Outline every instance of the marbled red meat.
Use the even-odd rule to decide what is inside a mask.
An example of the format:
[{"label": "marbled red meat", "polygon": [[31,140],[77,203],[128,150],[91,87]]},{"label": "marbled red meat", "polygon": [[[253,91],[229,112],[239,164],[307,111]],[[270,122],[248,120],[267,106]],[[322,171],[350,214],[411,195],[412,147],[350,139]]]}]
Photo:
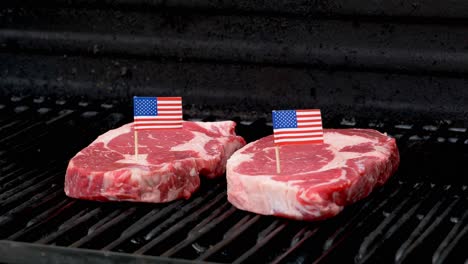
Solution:
[{"label": "marbled red meat", "polygon": [[272,215],[301,220],[315,220],[328,218],[336,215],[347,205],[365,197],[377,186],[384,184],[387,180],[396,170],[399,164],[399,154],[395,139],[370,129],[324,129],[324,144],[285,145],[280,147],[280,155],[281,173],[276,173],[275,148],[272,136],[268,136],[247,145],[231,156],[227,163],[228,199],[233,205],[240,209],[266,215]]},{"label": "marbled red meat", "polygon": [[226,160],[238,149],[245,145],[245,141],[234,133],[235,123],[231,121],[221,122],[183,122],[183,129],[173,130],[150,130],[138,131],[139,154],[136,160],[134,154],[134,132],[132,123],[107,132],[100,136],[93,142],[74,156],[70,161],[65,175],[65,193],[70,197],[100,201],[115,200],[150,202],[166,202],[181,198],[188,199],[198,188],[200,184],[199,173],[211,179],[223,175],[225,171]]}]

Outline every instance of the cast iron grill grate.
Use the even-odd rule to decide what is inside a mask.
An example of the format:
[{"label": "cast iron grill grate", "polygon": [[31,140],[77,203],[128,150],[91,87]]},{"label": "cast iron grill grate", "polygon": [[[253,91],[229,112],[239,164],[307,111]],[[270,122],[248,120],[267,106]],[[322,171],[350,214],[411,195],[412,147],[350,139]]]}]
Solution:
[{"label": "cast iron grill grate", "polygon": [[[119,260],[155,256],[161,261],[201,261],[227,263],[265,262],[270,263],[331,263],[345,259],[359,263],[411,263],[415,260],[438,263],[451,263],[467,261],[468,254],[463,250],[468,240],[468,192],[467,188],[468,134],[463,126],[454,121],[401,123],[379,120],[363,120],[345,117],[326,119],[324,127],[371,127],[388,133],[398,139],[402,160],[400,169],[390,181],[366,199],[348,207],[337,217],[321,222],[301,222],[257,215],[235,209],[226,199],[226,184],[224,180],[202,181],[202,188],[189,201],[176,201],[168,204],[104,203],[76,200],[66,197],[63,192],[63,177],[69,158],[103,132],[131,120],[131,110],[128,104],[87,102],[79,99],[24,98],[12,97],[0,102],[0,254],[7,261],[46,262],[57,257],[66,258],[69,263],[78,263],[83,256],[91,257],[106,251],[98,261],[104,263],[115,257]],[[238,133],[251,141],[272,132],[267,120],[243,121],[234,116],[217,118],[237,120]],[[213,116],[192,116],[206,120],[216,120]],[[28,258],[37,253],[36,259]]]}]

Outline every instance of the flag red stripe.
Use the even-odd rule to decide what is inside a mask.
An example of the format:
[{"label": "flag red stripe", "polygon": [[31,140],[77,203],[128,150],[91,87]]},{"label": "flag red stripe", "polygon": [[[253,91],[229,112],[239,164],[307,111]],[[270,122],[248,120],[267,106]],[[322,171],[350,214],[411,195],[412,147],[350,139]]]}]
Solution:
[{"label": "flag red stripe", "polygon": [[323,135],[323,131],[317,130],[313,131],[303,131],[305,132],[299,131],[294,131],[290,133],[280,133],[282,134],[274,133],[275,138],[276,137],[284,137],[289,135],[290,136],[297,136],[308,135],[311,137],[313,137]]},{"label": "flag red stripe", "polygon": [[182,127],[183,126],[173,127],[163,127],[154,126],[150,127],[134,127],[134,129],[138,131],[143,130],[159,130],[176,129],[181,129]]},{"label": "flag red stripe", "polygon": [[[322,128],[322,126],[321,124],[309,125],[302,125],[298,124],[298,128],[302,128],[300,129],[307,128]],[[289,128],[287,131],[285,128],[283,132],[282,130],[284,129],[274,129],[274,132],[275,134],[280,133],[286,133],[295,132],[294,129],[295,128]],[[313,132],[317,132],[321,130],[315,130],[311,129],[309,130],[302,130],[298,131],[298,133]]]},{"label": "flag red stripe", "polygon": [[160,101],[169,101],[180,100],[181,102],[181,97],[157,97],[157,100]]},{"label": "flag red stripe", "polygon": [[161,120],[157,120],[159,121],[145,122],[142,121],[138,122],[134,122],[135,125],[153,125],[166,124],[175,125],[182,124],[182,121],[178,122],[177,121],[175,122],[165,122]]},{"label": "flag red stripe", "polygon": [[161,104],[157,106],[173,107],[181,108],[182,106],[182,104],[180,103],[173,103],[169,104]]},{"label": "flag red stripe", "polygon": [[159,112],[157,116],[167,116],[180,117],[182,113],[163,113]]},{"label": "flag red stripe", "polygon": [[315,112],[320,113],[320,110],[318,109],[299,109],[294,111],[299,112]]},{"label": "flag red stripe", "polygon": [[282,131],[274,132],[275,135],[292,134],[307,133],[320,132],[320,130],[303,130],[299,131]]},{"label": "flag red stripe", "polygon": [[159,108],[158,106],[158,115],[160,112],[171,111],[182,111],[182,108]]},{"label": "flag red stripe", "polygon": [[300,144],[317,143],[323,143],[323,140],[322,139],[318,139],[316,140],[300,141],[288,142],[284,142],[276,143],[276,145],[295,145]]},{"label": "flag red stripe", "polygon": [[182,124],[166,123],[151,124],[147,124],[143,123],[142,124],[136,123],[135,122],[134,127],[145,127],[150,126],[154,127],[161,126],[175,126],[182,127]]},{"label": "flag red stripe", "polygon": [[287,134],[279,135],[275,134],[274,137],[275,140],[279,139],[292,138],[304,138],[319,137],[323,137],[323,134],[310,135],[301,135]]},{"label": "flag red stripe", "polygon": [[[317,128],[322,127],[322,124],[308,125],[301,125],[301,123],[298,123],[298,128]],[[317,120],[316,122],[318,122]]]},{"label": "flag red stripe", "polygon": [[297,118],[301,118],[316,117],[321,117],[321,115],[319,114],[309,114],[305,115],[297,115]]},{"label": "flag red stripe", "polygon": [[169,121],[182,121],[182,118],[175,118],[159,119],[155,118],[147,119],[139,119],[135,118],[134,122],[139,122],[137,123],[146,122],[153,122],[158,121],[162,122]]},{"label": "flag red stripe", "polygon": [[286,139],[293,139],[310,138],[323,138],[323,135],[316,135],[314,136],[289,136],[275,137],[275,140]]},{"label": "flag red stripe", "polygon": [[133,129],[138,130],[156,130],[176,129],[180,129],[183,127],[181,126],[175,126],[171,127],[160,125],[162,126],[153,126],[149,127],[147,126],[137,127],[139,126],[134,126]]},{"label": "flag red stripe", "polygon": [[178,118],[182,119],[182,117],[180,113],[165,113],[155,116],[136,116],[133,118],[142,120],[144,119],[148,119],[157,118],[162,119],[162,117],[167,117]]}]

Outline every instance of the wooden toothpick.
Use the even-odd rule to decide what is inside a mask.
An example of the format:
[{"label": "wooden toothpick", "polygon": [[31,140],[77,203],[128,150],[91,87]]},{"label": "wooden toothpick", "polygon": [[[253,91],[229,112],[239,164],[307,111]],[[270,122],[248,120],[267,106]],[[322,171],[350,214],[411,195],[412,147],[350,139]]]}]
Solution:
[{"label": "wooden toothpick", "polygon": [[281,172],[280,163],[279,146],[277,146],[275,147],[276,159],[276,169],[278,174],[282,173]]},{"label": "wooden toothpick", "polygon": [[135,155],[135,159],[138,160],[138,135],[137,130],[134,130],[134,146],[135,152],[134,150]]}]

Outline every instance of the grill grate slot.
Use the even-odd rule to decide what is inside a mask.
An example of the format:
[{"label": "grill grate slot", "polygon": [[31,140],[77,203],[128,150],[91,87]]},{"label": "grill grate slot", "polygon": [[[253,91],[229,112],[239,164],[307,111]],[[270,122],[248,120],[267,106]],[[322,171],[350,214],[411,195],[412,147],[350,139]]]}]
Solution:
[{"label": "grill grate slot", "polygon": [[273,261],[272,263],[276,263],[274,264],[280,263],[283,261],[291,254],[301,246],[306,240],[310,238],[316,234],[319,228],[315,228],[311,230],[308,230],[308,228],[303,228],[294,236],[291,242],[291,247],[285,252],[280,256]]},{"label": "grill grate slot", "polygon": [[[364,241],[361,245],[358,252],[356,259],[362,262],[366,262],[369,258],[373,256],[377,250],[381,248],[385,242],[393,236],[395,232],[401,229],[404,224],[412,218],[422,204],[424,199],[429,195],[425,195],[421,200],[416,202],[416,204],[411,207],[405,210],[405,206],[409,203],[410,199],[404,200],[398,207],[393,210],[391,215],[386,218],[370,235],[366,237]],[[401,213],[404,209],[405,213]],[[391,222],[396,221],[396,224]],[[401,217],[398,219],[396,218]]]},{"label": "grill grate slot", "polygon": [[[152,229],[147,235],[153,236],[152,232],[153,233],[158,233],[165,229],[169,227],[176,221],[182,217],[187,213],[203,203],[203,201],[214,194],[219,191],[221,186],[217,185],[211,190],[206,193],[200,197],[196,198],[186,205],[181,207],[183,201],[176,201],[172,203],[168,206],[159,211],[154,210],[149,213],[145,216],[122,232],[121,236],[103,248],[103,249],[108,250],[113,249],[120,245],[143,230],[147,228],[154,223],[165,217],[176,209],[180,209],[170,217]],[[146,241],[150,239],[150,238],[146,239],[141,240]]]},{"label": "grill grate slot", "polygon": [[177,207],[180,206],[181,202],[176,202],[171,205],[161,210],[161,211],[157,209],[153,210],[143,217],[138,221],[131,226],[126,230],[122,232],[121,236],[110,244],[103,248],[107,250],[111,249],[116,247],[125,241],[156,221],[157,221],[171,212]]},{"label": "grill grate slot", "polygon": [[[349,233],[363,225],[363,222],[357,223],[356,222],[363,218],[363,215],[368,216],[374,215],[378,211],[382,208],[402,190],[399,188],[394,191],[385,199],[378,204],[373,207],[369,206],[372,204],[372,200],[368,200],[359,210],[358,212],[354,213],[350,220],[346,222],[343,226],[339,227],[333,234],[329,236],[327,240],[325,241],[323,249],[327,250],[331,248],[344,239]],[[372,210],[369,212],[367,211]]]},{"label": "grill grate slot", "polygon": [[[173,255],[182,249],[186,247],[192,243],[197,239],[208,232],[209,232],[227,218],[233,214],[237,210],[231,206],[227,202],[217,209],[208,217],[199,224],[188,233],[188,237],[183,241],[173,247],[160,255],[165,257],[169,257]],[[222,211],[226,211],[220,215],[219,215]],[[230,208],[226,210],[227,207],[231,207]]]},{"label": "grill grate slot", "polygon": [[[13,187],[18,187],[21,185],[25,185],[27,184],[27,180],[31,174],[38,172],[36,171],[32,171],[22,168],[14,168],[18,166],[14,164],[13,164],[12,168],[16,169],[12,170],[6,174],[3,175],[0,179],[1,188],[0,191],[6,191],[8,188]],[[34,181],[37,179],[33,178],[28,181]]]},{"label": "grill grate slot", "polygon": [[467,235],[468,231],[468,211],[466,211],[462,217],[455,225],[447,236],[442,242],[435,252],[432,259],[433,263],[443,263],[448,262],[447,260],[454,251],[455,247],[459,246],[460,240]]},{"label": "grill grate slot", "polygon": [[45,211],[41,214],[27,222],[26,227],[10,236],[9,239],[14,240],[16,240],[22,237],[26,234],[29,233],[38,227],[42,223],[46,223],[50,222],[50,220],[57,216],[61,211],[65,210],[75,204],[75,201],[74,201],[65,200],[60,203]]},{"label": "grill grate slot", "polygon": [[82,246],[100,235],[108,229],[122,221],[131,215],[135,213],[136,208],[129,208],[123,212],[120,210],[115,211],[110,214],[102,219],[94,225],[89,228],[86,236],[83,237],[69,246],[70,247],[78,247]]},{"label": "grill grate slot", "polygon": [[[442,214],[438,213],[439,209],[444,202],[438,202],[431,210],[423,219],[417,227],[410,235],[408,239],[401,246],[396,252],[395,257],[395,262],[399,263],[403,262],[407,257],[410,254],[419,246],[421,246],[423,242],[441,223],[448,215],[453,209],[456,203],[460,201],[457,199],[452,201],[450,205],[444,210]],[[438,215],[432,223],[430,221],[437,215]]]},{"label": "grill grate slot", "polygon": [[250,227],[260,220],[261,217],[258,215],[252,216],[254,215],[247,215],[229,230],[225,234],[222,241],[211,247],[207,250],[200,256],[196,260],[206,260],[210,258],[217,253],[226,246],[236,239],[241,235]]},{"label": "grill grate slot", "polygon": [[[184,218],[178,222],[175,222],[184,216],[184,210],[182,209],[179,214],[177,213],[173,215],[167,220],[161,224],[151,230],[144,238],[147,240],[153,239],[151,241],[136,251],[134,253],[141,254],[147,252],[160,243],[181,229],[186,227],[189,224],[201,218],[201,215],[207,212],[208,210],[213,209],[213,206],[218,204],[226,196],[225,192],[221,192],[223,193],[218,194],[215,198],[204,205],[199,209]],[[168,225],[174,223],[169,229],[160,233],[163,229],[168,227]],[[159,235],[156,237],[154,236]]]},{"label": "grill grate slot", "polygon": [[[21,186],[21,188],[15,188],[7,192],[5,192],[3,196],[2,207],[1,209],[4,210],[8,208],[14,203],[18,202],[21,199],[25,199],[29,198],[26,196],[33,194],[33,193],[37,193],[44,188],[48,186],[52,185],[57,175],[53,175],[44,179],[39,183],[31,185],[32,186],[26,185],[27,188],[23,188],[26,186]],[[10,198],[6,198],[8,193]]]},{"label": "grill grate slot", "polygon": [[76,219],[95,209],[94,206],[85,206],[81,203],[77,202],[79,203],[67,204],[66,206],[59,208],[54,217],[46,219],[50,221],[46,221],[44,225],[42,225],[38,222],[30,227],[27,232],[22,232],[20,231],[12,236],[20,236],[21,241],[32,242],[37,241],[57,231],[60,226],[66,227],[66,226],[71,224]]},{"label": "grill grate slot", "polygon": [[[17,171],[18,174],[15,175],[11,175],[13,179],[9,178],[5,182],[0,190],[3,192],[0,196],[0,201],[6,197],[11,197],[12,194],[17,194],[28,187],[35,184],[36,182],[45,181],[41,178],[51,175],[51,171],[40,172],[39,170],[21,170],[23,169]],[[13,176],[17,176],[14,179]],[[58,175],[58,172],[55,173]],[[50,178],[52,177],[47,177]]]},{"label": "grill grate slot", "polygon": [[260,249],[261,249],[276,236],[288,225],[288,222],[283,222],[285,221],[280,222],[279,220],[275,220],[274,222],[265,229],[259,233],[255,246],[252,247],[242,255],[236,259],[234,263],[242,263],[246,261],[247,259],[252,258],[254,254],[258,254]]},{"label": "grill grate slot", "polygon": [[33,207],[38,207],[61,195],[64,192],[61,190],[56,190],[59,188],[53,187],[31,197],[31,198],[20,205],[15,207],[11,210],[4,214],[2,217],[7,217],[12,219],[13,221],[13,217],[18,214],[23,212],[26,209],[32,210],[35,208]]},{"label": "grill grate slot", "polygon": [[38,243],[43,243],[41,244],[49,243],[53,241],[58,237],[62,235],[72,229],[89,220],[90,218],[95,217],[102,212],[102,208],[97,208],[87,213],[85,213],[81,212],[68,220],[68,221],[61,225],[59,227],[55,232],[35,242]]}]

